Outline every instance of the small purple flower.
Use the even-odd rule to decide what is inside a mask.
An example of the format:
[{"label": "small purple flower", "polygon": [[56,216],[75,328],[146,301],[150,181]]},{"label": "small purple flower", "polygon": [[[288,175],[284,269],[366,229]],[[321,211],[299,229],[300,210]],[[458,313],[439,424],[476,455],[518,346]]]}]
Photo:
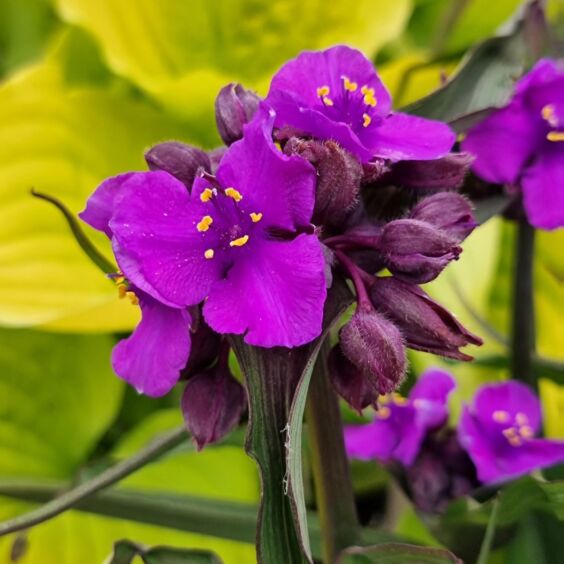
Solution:
[{"label": "small purple flower", "polygon": [[448,153],[455,140],[455,135],[449,127],[442,123],[418,117],[391,111],[391,97],[378,76],[371,62],[359,51],[343,45],[315,52],[304,52],[284,65],[273,78],[267,100],[277,114],[276,123],[278,127],[289,126],[322,140],[332,139],[366,163],[374,157],[381,157],[396,161],[407,159],[425,160],[438,158]]},{"label": "small purple flower", "polygon": [[[190,335],[191,316],[185,308],[170,307],[127,281],[127,268],[123,265],[124,276],[120,273],[112,277],[117,286],[120,297],[128,297],[134,305],[140,305],[142,319],[131,336],[117,344],[112,353],[112,364],[116,374],[133,386],[140,393],[155,397],[166,394],[176,383],[188,360],[191,342]],[[123,194],[128,183],[134,180],[139,173],[128,173],[110,178],[101,184],[88,201],[86,209],[80,214],[81,219],[96,229],[105,233],[110,238],[114,237],[109,222],[115,210],[116,203]]]},{"label": "small purple flower", "polygon": [[553,229],[564,226],[564,68],[555,61],[545,59],[538,62],[536,66],[517,83],[513,98],[507,106],[493,113],[469,131],[462,145],[463,149],[477,156],[472,168],[476,174],[489,182],[521,186],[524,206],[530,224],[542,229]]},{"label": "small purple flower", "polygon": [[537,469],[550,466],[564,461],[564,442],[552,440],[534,438],[541,426],[541,403],[530,388],[523,384],[515,381],[484,385],[477,393],[471,406],[465,405],[457,433],[461,444],[466,450],[477,468],[479,480],[484,483],[501,482],[530,472]]},{"label": "small purple flower", "polygon": [[408,398],[392,395],[386,398],[376,413],[374,421],[368,424],[359,426],[349,426],[345,428],[345,441],[347,453],[350,457],[365,460],[377,459],[384,462],[395,460],[407,466],[413,463],[428,432],[442,426],[448,418],[447,401],[448,396],[455,386],[454,380],[448,373],[438,369],[431,369],[423,374],[411,391]]},{"label": "small purple flower", "polygon": [[246,126],[244,138],[232,144],[222,159],[215,177],[204,174],[195,179],[191,192],[180,182],[166,172],[135,173],[124,185],[109,224],[113,233],[114,251],[121,269],[136,286],[167,305],[182,308],[204,302],[203,315],[210,328],[219,333],[244,334],[246,343],[266,347],[280,346],[293,347],[309,342],[320,334],[324,302],[326,297],[325,262],[321,244],[315,234],[311,234],[310,223],[314,207],[315,171],[309,163],[297,156],[286,156],[276,148],[271,138],[274,115],[263,107],[255,120]]}]

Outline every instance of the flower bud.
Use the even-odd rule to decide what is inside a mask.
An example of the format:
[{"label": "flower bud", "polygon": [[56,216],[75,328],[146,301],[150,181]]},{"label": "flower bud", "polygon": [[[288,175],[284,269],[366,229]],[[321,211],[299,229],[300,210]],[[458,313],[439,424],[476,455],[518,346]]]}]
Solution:
[{"label": "flower bud", "polygon": [[371,184],[375,184],[380,185],[385,183],[389,180],[392,167],[390,161],[380,158],[375,158],[374,160],[363,164],[363,175],[362,182],[364,185]]},{"label": "flower bud", "polygon": [[449,262],[457,259],[462,249],[457,244],[447,233],[426,222],[412,219],[400,219],[389,222],[384,226],[378,246],[386,266],[397,278],[411,283],[420,284],[428,282],[436,278]]},{"label": "flower bud", "polygon": [[458,243],[462,242],[474,229],[477,225],[472,212],[472,205],[466,198],[458,194],[451,192],[441,192],[423,199],[413,208],[410,214],[410,218],[426,222],[431,224],[440,229],[451,237]]},{"label": "flower bud", "polygon": [[359,412],[370,405],[376,405],[379,394],[377,389],[373,385],[372,381],[365,377],[357,367],[347,359],[343,353],[340,346],[336,345],[331,351],[328,360],[328,368],[331,381],[337,393],[354,409]]},{"label": "flower bud", "polygon": [[472,357],[458,350],[468,344],[481,345],[482,340],[468,331],[457,321],[455,317],[417,286],[403,282],[392,277],[375,278],[370,290],[371,300],[376,310],[384,315],[397,326],[405,338],[406,346],[413,349],[459,360],[472,360]]},{"label": "flower bud", "polygon": [[214,368],[191,377],[188,381],[181,400],[181,407],[187,428],[195,440],[198,450],[202,449],[207,444],[217,442],[232,430],[238,423],[246,407],[246,397],[244,388],[233,377],[226,366],[218,363]]},{"label": "flower bud", "polygon": [[226,145],[230,145],[243,137],[243,126],[251,120],[258,108],[260,97],[254,92],[245,88],[241,85],[236,83],[231,83],[221,89],[216,98],[215,103],[216,122],[219,134]]},{"label": "flower bud", "polygon": [[304,140],[294,137],[289,139],[283,148],[286,154],[296,154],[312,163],[316,168],[318,177],[317,182],[315,207],[312,220],[314,224],[335,227],[341,226],[357,203],[360,190],[360,184],[363,173],[361,162],[353,155],[333,141]]},{"label": "flower bud", "polygon": [[225,154],[228,148],[224,146],[220,146],[208,151],[208,155],[210,162],[211,166],[210,170],[211,174],[215,175],[222,159]]},{"label": "flower bud", "polygon": [[182,372],[182,377],[185,378],[202,371],[211,365],[217,357],[220,348],[221,338],[219,334],[213,331],[205,321],[201,311],[201,306],[192,306],[189,309],[192,320],[190,331],[191,331],[191,350],[187,365]]},{"label": "flower bud", "polygon": [[346,325],[340,330],[340,344],[343,354],[356,368],[361,375],[367,379],[368,385],[380,394],[390,393],[399,387],[404,378],[406,369],[406,358],[404,345],[402,337],[395,325],[374,311],[357,311]]},{"label": "flower bud", "polygon": [[199,169],[203,169],[209,172],[211,168],[210,161],[208,155],[200,149],[187,144],[175,141],[170,141],[157,144],[150,149],[145,153],[145,159],[151,171],[158,171],[159,170],[167,172],[179,180],[191,189],[195,177]]}]

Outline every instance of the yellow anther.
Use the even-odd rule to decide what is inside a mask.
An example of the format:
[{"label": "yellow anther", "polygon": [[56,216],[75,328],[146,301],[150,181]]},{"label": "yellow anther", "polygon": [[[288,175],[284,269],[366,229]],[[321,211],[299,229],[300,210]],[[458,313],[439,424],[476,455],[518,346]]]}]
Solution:
[{"label": "yellow anther", "polygon": [[239,191],[234,188],[230,187],[226,189],[225,190],[225,195],[233,199],[237,202],[241,201],[243,197]]},{"label": "yellow anther", "polygon": [[509,441],[511,438],[518,437],[518,433],[514,427],[510,427],[503,430],[502,433]]},{"label": "yellow anther", "polygon": [[323,103],[327,106],[332,106],[334,105],[333,100],[326,96],[322,98]]},{"label": "yellow anther", "polygon": [[497,410],[493,412],[492,417],[493,420],[498,423],[507,423],[510,419],[510,415],[507,411],[503,410]]},{"label": "yellow anther", "polygon": [[368,127],[372,121],[370,116],[368,114],[364,113],[363,116],[363,127]]},{"label": "yellow anther", "polygon": [[367,95],[374,96],[375,92],[373,88],[369,88],[367,85],[363,85],[361,88],[361,92],[363,95]]},{"label": "yellow anther", "polygon": [[543,107],[541,111],[541,115],[543,119],[549,123],[553,127],[557,127],[558,123],[558,119],[556,118],[554,105],[548,104]]},{"label": "yellow anther", "polygon": [[214,257],[214,253],[215,254],[213,249],[207,249],[204,253],[204,257],[207,259],[211,259]]},{"label": "yellow anther", "polygon": [[123,276],[119,276],[115,278],[114,277],[114,281],[116,285],[120,285],[125,283],[125,277]]},{"label": "yellow anther", "polygon": [[409,401],[404,397],[399,394],[394,392],[392,395],[392,400],[394,404],[399,405],[406,405]]},{"label": "yellow anther", "polygon": [[210,188],[207,188],[203,190],[203,191],[200,195],[200,200],[203,202],[207,202],[211,200],[213,198],[214,194],[214,190]]},{"label": "yellow anther", "polygon": [[131,291],[127,291],[125,295],[128,297],[132,305],[138,305],[139,303],[138,297],[137,297],[135,293]]},{"label": "yellow anther", "polygon": [[515,420],[517,424],[517,425],[521,426],[528,425],[529,423],[529,419],[526,414],[522,413],[523,412],[518,412],[515,416]]},{"label": "yellow anther", "polygon": [[280,143],[281,142],[275,141],[274,144],[279,151],[282,152],[282,147]]},{"label": "yellow anther", "polygon": [[547,140],[554,142],[559,142],[564,141],[564,132],[556,131],[551,131],[546,136]]},{"label": "yellow anther", "polygon": [[523,442],[521,438],[517,435],[513,436],[511,436],[507,438],[508,441],[510,445],[515,447],[520,446]]},{"label": "yellow anther", "polygon": [[252,212],[250,215],[252,222],[255,223],[259,222],[262,219],[263,215],[261,212],[257,213]]},{"label": "yellow anther", "polygon": [[229,243],[231,248],[232,247],[241,247],[245,245],[248,241],[250,236],[246,235],[245,235],[241,237],[234,240]]},{"label": "yellow anther", "polygon": [[197,225],[196,227],[199,232],[206,232],[212,224],[213,223],[213,219],[210,215],[205,215]]},{"label": "yellow anther", "polygon": [[356,91],[358,87],[357,83],[352,81],[347,77],[345,76],[340,77],[342,78],[344,85],[345,90],[352,92]]},{"label": "yellow anther", "polygon": [[386,419],[390,417],[391,413],[390,407],[384,406],[379,407],[379,408],[376,413],[376,417],[379,419]]},{"label": "yellow anther", "polygon": [[329,86],[325,85],[324,86],[318,87],[316,91],[318,97],[322,97],[326,96],[330,93],[330,89]]},{"label": "yellow anther", "polygon": [[118,290],[118,295],[119,299],[123,299],[126,295],[128,290],[127,291],[127,286],[124,284],[119,284],[117,288]]},{"label": "yellow anther", "polygon": [[369,105],[367,106],[375,107],[377,104],[377,100],[373,94],[371,93],[366,93],[363,98],[364,104]]},{"label": "yellow anther", "polygon": [[529,426],[528,425],[524,425],[520,427],[519,431],[519,435],[525,439],[529,439],[534,437],[534,433],[533,429]]}]

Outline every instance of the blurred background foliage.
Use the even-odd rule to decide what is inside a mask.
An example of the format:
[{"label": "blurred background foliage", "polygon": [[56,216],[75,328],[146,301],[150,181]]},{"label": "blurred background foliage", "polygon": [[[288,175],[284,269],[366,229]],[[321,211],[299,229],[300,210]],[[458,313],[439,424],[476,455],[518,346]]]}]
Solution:
[{"label": "blurred background foliage", "polygon": [[[112,374],[108,359],[117,334],[133,328],[138,311],[118,298],[114,288],[81,253],[57,211],[30,196],[31,187],[58,197],[77,213],[100,180],[119,172],[144,168],[143,150],[161,140],[176,139],[212,147],[219,143],[213,124],[213,102],[219,87],[237,80],[265,94],[272,72],[299,51],[348,42],[372,57],[400,107],[436,89],[474,43],[492,34],[519,7],[519,0],[307,0],[190,0],[0,0],[0,326],[0,452],[0,476],[74,481],[137,450],[158,433],[180,424],[177,395],[154,401],[136,395]],[[486,341],[473,364],[444,363],[456,374],[460,387],[452,402],[456,411],[482,381],[508,377],[507,346],[514,228],[499,218],[477,229],[466,243],[463,257],[428,289]],[[22,534],[0,540],[0,562],[55,564],[99,563],[110,553],[113,541],[126,537],[145,543],[211,548],[228,563],[253,562],[254,546],[72,511]],[[256,504],[260,487],[253,462],[243,453],[240,434],[225,444],[196,453],[185,445],[124,481],[119,487],[193,494]],[[564,232],[538,233],[535,271],[538,355],[554,360],[564,360],[564,255]],[[539,369],[548,436],[564,439],[564,374],[543,364]],[[402,533],[416,540],[438,544],[408,507],[396,523]],[[384,477],[372,468],[355,468],[356,486],[360,489],[384,483]],[[0,497],[0,520],[21,513],[29,506]],[[547,9],[557,29],[564,28],[564,2],[551,0]],[[412,354],[413,372],[442,362],[424,354]],[[91,230],[87,234],[109,255],[108,243]]]}]

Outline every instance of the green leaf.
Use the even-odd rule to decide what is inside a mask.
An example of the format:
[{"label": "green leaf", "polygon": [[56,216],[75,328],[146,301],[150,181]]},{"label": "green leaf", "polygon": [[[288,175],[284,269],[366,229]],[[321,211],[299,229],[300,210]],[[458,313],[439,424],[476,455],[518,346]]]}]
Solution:
[{"label": "green leaf", "polygon": [[301,432],[303,413],[309,380],[318,352],[328,330],[349,303],[350,296],[341,284],[336,283],[329,293],[325,310],[323,334],[314,342],[306,346],[293,349],[265,349],[248,346],[239,338],[233,338],[234,349],[247,383],[250,417],[247,439],[247,451],[259,466],[262,488],[257,537],[257,549],[259,560],[267,562],[300,562],[304,557],[311,562],[311,552],[305,514],[301,460]]},{"label": "green leaf", "polygon": [[499,500],[495,499],[493,503],[490,517],[478,557],[477,564],[488,564],[491,551],[497,523],[497,519],[499,504]]},{"label": "green leaf", "polygon": [[446,550],[435,548],[426,548],[413,545],[398,543],[387,543],[369,547],[352,547],[343,551],[342,555],[337,564],[368,564],[372,563],[383,564],[405,564],[409,563],[420,564],[436,564],[457,563],[462,564],[462,561]]},{"label": "green leaf", "polygon": [[208,551],[185,549],[177,549],[159,546],[148,549],[127,540],[123,540],[117,542],[114,546],[114,550],[107,564],[132,564],[138,555],[144,564],[221,564],[221,560],[214,554]]}]

